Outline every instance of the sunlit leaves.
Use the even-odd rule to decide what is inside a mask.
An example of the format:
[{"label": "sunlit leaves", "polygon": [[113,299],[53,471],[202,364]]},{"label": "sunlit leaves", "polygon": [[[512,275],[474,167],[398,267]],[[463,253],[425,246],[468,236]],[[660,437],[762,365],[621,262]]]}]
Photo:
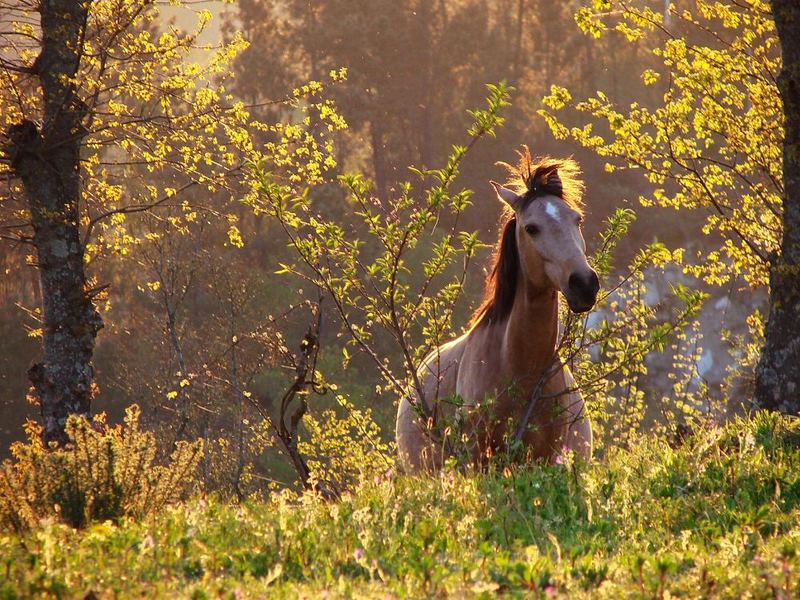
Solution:
[{"label": "sunlit leaves", "polygon": [[[80,68],[74,79],[80,95],[87,106],[85,147],[82,166],[86,204],[83,214],[89,259],[103,253],[125,254],[147,234],[125,219],[125,213],[178,207],[184,216],[173,213],[169,218],[176,232],[187,232],[186,225],[197,220],[196,199],[225,190],[229,201],[235,199],[232,181],[246,161],[259,161],[262,155],[271,156],[278,167],[292,170],[296,182],[315,183],[334,163],[330,138],[310,135],[310,114],[330,132],[346,127],[332,103],[318,98],[326,83],[311,81],[297,88],[284,102],[299,109],[307,119],[300,122],[264,123],[253,120],[246,106],[225,89],[231,61],[248,45],[238,33],[218,48],[203,47],[197,42],[201,31],[208,25],[211,14],[206,8],[195,12],[196,27],[185,32],[170,24],[159,30],[160,12],[158,4],[115,0],[92,2]],[[10,106],[34,114],[38,107],[28,107],[8,89],[2,89],[2,121],[14,118]],[[237,226],[229,224],[228,243],[238,247],[245,243]],[[222,217],[223,224],[234,213],[224,205],[204,215]],[[271,134],[266,146],[253,139],[265,131]],[[331,72],[332,82],[342,81],[344,70]]]},{"label": "sunlit leaves", "polygon": [[[509,95],[512,90],[504,80],[497,84],[486,84],[490,94],[487,100],[488,108],[480,110],[467,110],[468,114],[472,117],[473,123],[468,129],[468,134],[473,137],[479,137],[483,135],[495,136],[495,129],[503,125],[504,119],[501,115],[500,110],[510,105],[508,99]],[[454,152],[452,160],[457,160],[460,158],[459,153]]]},{"label": "sunlit leaves", "polygon": [[[612,273],[613,253],[618,242],[626,235],[636,215],[631,209],[619,209],[608,218],[605,229],[600,233],[601,244],[591,260],[603,283],[595,309],[589,317],[577,320],[562,309],[562,321],[566,326],[559,349],[562,360],[572,367],[577,386],[588,403],[597,447],[621,444],[640,431],[645,422],[649,406],[660,410],[665,424],[685,421],[696,414],[705,397],[696,391],[696,364],[699,357],[687,352],[685,345],[696,345],[699,338],[695,319],[706,298],[705,293],[675,284],[669,287],[665,296],[656,292],[656,281],[680,266],[682,253],[669,251],[662,243],[655,242],[641,248],[620,273]],[[682,383],[681,393],[668,398],[656,398],[647,391],[646,379],[654,357],[668,350],[673,358],[668,377]]]},{"label": "sunlit leaves", "polygon": [[[340,490],[354,489],[367,478],[371,479],[384,473],[393,466],[394,444],[388,444],[381,439],[380,430],[374,421],[369,408],[362,410],[357,408],[343,396],[336,394],[336,403],[338,410],[325,410],[318,417],[310,416],[304,421],[309,433],[309,442],[300,442],[300,450],[308,457],[312,480],[324,482],[329,488]],[[345,360],[349,360],[345,348]]]},{"label": "sunlit leaves", "polygon": [[646,69],[642,74],[642,79],[645,85],[651,85],[657,82],[660,78],[660,74],[652,69]]},{"label": "sunlit leaves", "polygon": [[[216,48],[200,46],[197,39],[212,17],[209,9],[192,10],[197,25],[185,32],[172,25],[162,26],[159,4],[116,0],[100,0],[90,3],[87,30],[80,53],[81,61],[73,82],[86,109],[84,143],[86,150],[82,155],[83,195],[82,224],[87,227],[88,258],[107,252],[123,254],[145,234],[123,218],[132,207],[136,211],[169,206],[168,200],[193,187],[208,193],[226,188],[232,172],[253,149],[251,117],[243,105],[224,89],[231,60],[248,45],[240,35],[234,35],[230,41]],[[22,79],[0,87],[0,123],[3,127],[21,114],[35,120],[40,109],[37,93],[26,93],[28,82]],[[193,213],[194,207],[186,207],[187,214]]]},{"label": "sunlit leaves", "polygon": [[[297,264],[283,265],[281,271],[303,278],[332,297],[349,343],[369,356],[395,396],[407,390],[421,358],[450,335],[453,310],[461,292],[468,263],[481,245],[475,232],[462,231],[458,226],[459,215],[469,206],[472,191],[452,189],[464,157],[477,139],[492,134],[502,122],[501,110],[508,105],[509,87],[504,83],[488,86],[487,108],[470,111],[469,145],[454,145],[443,168],[411,169],[415,180],[398,184],[390,197],[376,197],[371,183],[360,174],[342,174],[338,180],[347,193],[347,220],[321,215],[310,194],[301,191],[321,180],[318,173],[307,166],[316,149],[324,156],[331,153],[328,146],[315,146],[317,140],[301,126],[279,126],[274,130],[283,137],[270,157],[254,165],[252,205],[278,218],[298,256]],[[375,348],[377,330],[397,346],[391,354]],[[335,127],[341,118],[324,108],[315,115]],[[292,153],[302,157],[303,162],[291,159]],[[343,355],[346,363],[350,360],[349,351]],[[400,360],[387,360],[388,354]]]},{"label": "sunlit leaves", "polygon": [[[661,14],[622,1],[593,3],[592,7],[581,9],[576,18],[585,31],[598,36],[611,26],[632,39],[647,35],[653,54],[661,60],[664,69],[646,69],[641,75],[644,85],[664,87],[663,103],[651,108],[634,103],[623,108],[601,93],[575,104],[567,90],[554,86],[545,100],[542,113],[556,138],[571,138],[609,160],[609,169],[621,166],[639,170],[654,187],[652,194],[642,197],[643,203],[678,209],[702,209],[708,214],[704,234],[721,234],[722,245],[684,267],[712,283],[722,283],[738,275],[753,286],[767,284],[769,255],[778,251],[781,233],[782,155],[782,107],[775,82],[780,63],[774,27],[766,1],[750,0],[743,5],[721,1],[695,0],[693,10],[685,9],[679,14],[686,38],[667,30]],[[582,127],[568,127],[559,115],[569,107],[589,121]],[[707,33],[717,40],[697,43]]]},{"label": "sunlit leaves", "polygon": [[228,240],[231,245],[235,247],[240,248],[244,247],[244,243],[239,229],[236,225],[232,224],[228,230]]},{"label": "sunlit leaves", "polygon": [[608,220],[608,224],[606,229],[600,233],[601,244],[593,259],[593,265],[599,276],[604,276],[610,273],[612,266],[612,254],[619,240],[626,235],[632,222],[635,220],[635,213],[630,209],[617,208],[615,212]]}]

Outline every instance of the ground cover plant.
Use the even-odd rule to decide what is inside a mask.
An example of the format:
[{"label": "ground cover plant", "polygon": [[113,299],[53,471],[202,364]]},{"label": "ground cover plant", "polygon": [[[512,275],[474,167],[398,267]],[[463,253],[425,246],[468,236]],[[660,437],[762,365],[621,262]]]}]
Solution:
[{"label": "ground cover plant", "polygon": [[140,521],[125,517],[116,522],[98,522],[81,531],[47,518],[28,534],[0,536],[0,594],[3,598],[42,597],[114,597],[121,596],[210,598],[215,597],[492,597],[501,593],[520,597],[665,598],[670,597],[753,598],[793,598],[800,594],[800,424],[793,418],[763,414],[735,420],[724,427],[708,425],[675,445],[649,434],[635,438],[629,448],[611,451],[606,461],[586,466],[569,461],[553,466],[496,466],[483,473],[448,471],[429,479],[391,475],[366,482],[336,503],[312,493],[284,493],[266,501],[235,504],[200,496]]}]

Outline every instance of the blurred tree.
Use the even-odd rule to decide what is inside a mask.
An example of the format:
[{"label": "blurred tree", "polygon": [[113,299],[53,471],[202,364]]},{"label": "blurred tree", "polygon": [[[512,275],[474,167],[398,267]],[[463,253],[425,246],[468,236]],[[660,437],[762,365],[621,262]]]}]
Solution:
[{"label": "blurred tree", "polygon": [[[521,100],[513,107],[502,136],[510,142],[480,148],[462,177],[467,185],[481,191],[492,174],[491,165],[498,157],[511,158],[511,149],[522,140],[531,140],[536,150],[543,152],[542,123],[531,119],[531,112],[551,83],[571,83],[588,92],[606,76],[592,55],[593,47],[573,22],[571,6],[534,0],[458,0],[446,3],[429,0],[331,0],[323,3],[303,0],[241,1],[226,17],[226,34],[241,32],[251,45],[233,62],[237,73],[233,88],[241,98],[270,107],[295,81],[317,80],[330,69],[348,68],[348,82],[331,92],[351,128],[340,140],[339,151],[346,166],[364,166],[375,182],[376,193],[384,199],[389,189],[408,177],[407,166],[412,164],[429,168],[446,160],[449,150],[448,141],[459,137],[467,109],[482,102],[485,82],[507,80]],[[620,70],[643,57],[634,46],[613,51]]]},{"label": "blurred tree", "polygon": [[765,343],[756,372],[755,400],[758,406],[793,414],[800,414],[800,6],[795,0],[772,0],[772,11],[782,51],[782,65],[777,84],[783,105],[784,120],[783,159],[783,192],[782,196],[783,226],[780,248],[770,255],[770,310],[765,332]]}]

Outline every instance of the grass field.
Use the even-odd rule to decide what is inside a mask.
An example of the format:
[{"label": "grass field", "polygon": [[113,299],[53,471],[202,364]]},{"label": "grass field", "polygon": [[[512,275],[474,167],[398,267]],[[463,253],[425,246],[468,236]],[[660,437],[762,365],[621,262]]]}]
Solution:
[{"label": "grass field", "polygon": [[618,450],[590,466],[519,467],[481,474],[447,472],[436,478],[399,477],[365,483],[358,491],[333,504],[310,496],[281,496],[269,501],[238,506],[207,497],[164,510],[148,522],[97,523],[80,532],[49,520],[23,536],[0,534],[0,598],[83,597],[91,591],[99,598],[142,597],[238,598],[243,597],[493,597],[501,593],[526,597],[666,598],[670,597],[753,598],[800,598],[800,428],[796,420],[762,415],[702,431],[673,450],[665,441],[643,436],[629,450]]}]

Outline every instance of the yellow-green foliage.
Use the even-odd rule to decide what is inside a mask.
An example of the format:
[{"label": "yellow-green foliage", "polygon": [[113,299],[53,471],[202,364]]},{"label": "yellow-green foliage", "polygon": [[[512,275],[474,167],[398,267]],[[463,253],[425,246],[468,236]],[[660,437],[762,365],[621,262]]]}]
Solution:
[{"label": "yellow-green foliage", "polygon": [[154,434],[139,430],[139,408],[135,405],[127,409],[124,425],[112,427],[107,425],[103,415],[91,421],[75,416],[70,418],[66,427],[70,442],[65,448],[48,448],[43,445],[38,426],[28,425],[28,442],[12,445],[13,461],[5,461],[0,470],[0,528],[26,529],[35,527],[42,518],[55,517],[74,527],[82,527],[94,520],[116,519],[126,514],[139,518],[150,515],[167,505],[183,498],[195,485],[195,471],[202,454],[202,441],[177,443],[168,463],[162,466],[154,464],[157,448]]},{"label": "yellow-green foliage", "polygon": [[570,91],[554,84],[541,112],[557,139],[572,139],[608,160],[607,169],[611,172],[623,165],[645,175],[653,190],[640,198],[642,203],[684,210],[702,209],[707,214],[702,234],[714,233],[721,241],[701,251],[695,264],[686,264],[684,269],[713,283],[721,284],[740,277],[752,286],[767,285],[769,256],[779,249],[782,230],[781,212],[783,119],[781,102],[776,82],[781,63],[778,40],[767,0],[737,2],[706,0],[670,4],[674,26],[651,8],[622,0],[595,0],[575,15],[580,28],[595,37],[615,33],[649,47],[658,66],[641,72],[642,86],[655,86],[663,92],[662,101],[651,107],[644,101],[625,106],[601,91],[582,101],[574,100]]},{"label": "yellow-green foliage", "polygon": [[311,416],[305,418],[304,423],[310,433],[310,442],[300,442],[300,451],[309,458],[308,462],[312,478],[339,492],[353,488],[366,479],[382,475],[392,468],[394,461],[394,446],[382,441],[378,425],[374,422],[370,409],[360,410],[354,407],[344,396],[338,395],[336,401],[346,414],[343,419],[333,410],[326,410],[318,418]]},{"label": "yellow-green foliage", "polygon": [[263,418],[252,421],[244,417],[238,432],[223,431],[222,435],[208,441],[207,445],[204,449],[203,474],[203,484],[207,490],[213,490],[223,495],[233,493],[240,497],[250,497],[274,486],[275,482],[265,482],[258,472],[257,466],[267,450],[275,444],[270,419]]}]

